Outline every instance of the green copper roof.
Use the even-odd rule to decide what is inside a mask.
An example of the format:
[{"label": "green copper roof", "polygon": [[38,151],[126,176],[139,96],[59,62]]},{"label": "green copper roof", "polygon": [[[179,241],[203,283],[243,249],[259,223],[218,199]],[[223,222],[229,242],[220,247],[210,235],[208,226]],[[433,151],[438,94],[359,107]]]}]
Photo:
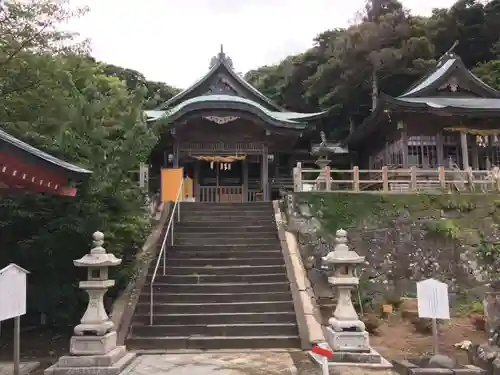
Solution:
[{"label": "green copper roof", "polygon": [[239,74],[234,71],[231,60],[224,52],[221,45],[221,51],[213,58],[211,63],[212,65],[208,72],[202,77],[189,87],[168,100],[159,107],[158,110],[168,109],[169,107],[177,105],[182,100],[186,98],[189,94],[193,92],[204,83],[219,72],[221,72],[225,75],[227,75],[242,86],[244,88],[253,96],[256,101],[261,101],[268,109],[272,109],[278,111],[283,111],[283,109],[241,77]]},{"label": "green copper roof", "polygon": [[436,90],[452,76],[455,75],[461,77],[472,85],[480,96],[493,98],[500,97],[500,92],[485,83],[466,68],[463,62],[459,56],[450,52],[443,55],[438,61],[435,67],[414,84],[406,92],[399,96],[400,98],[407,97],[416,97],[433,96],[437,94]]},{"label": "green copper roof", "polygon": [[[92,172],[88,170],[69,163],[59,159],[32,146],[16,138],[1,130],[0,131],[0,142],[2,142],[7,146],[11,147],[45,163],[48,163],[50,166],[60,168],[68,172],[71,172],[74,176],[76,175],[81,177],[92,174]],[[0,143],[0,150],[2,149],[2,145]]]},{"label": "green copper roof", "polygon": [[277,126],[301,129],[305,128],[307,125],[306,121],[320,117],[328,112],[327,111],[308,114],[293,112],[284,112],[272,111],[257,103],[246,98],[230,95],[204,95],[185,100],[169,110],[161,111],[157,110],[151,111],[144,111],[147,117],[147,121],[154,121],[163,118],[177,118],[188,112],[195,110],[207,109],[232,110],[241,110],[249,112],[261,117]]},{"label": "green copper roof", "polygon": [[407,98],[397,97],[399,98],[387,99],[387,101],[391,103],[404,105],[425,106],[436,109],[457,109],[480,110],[488,111],[489,110],[500,111],[500,98],[481,98],[469,97],[465,98],[461,97],[460,98],[434,97],[429,97]]}]

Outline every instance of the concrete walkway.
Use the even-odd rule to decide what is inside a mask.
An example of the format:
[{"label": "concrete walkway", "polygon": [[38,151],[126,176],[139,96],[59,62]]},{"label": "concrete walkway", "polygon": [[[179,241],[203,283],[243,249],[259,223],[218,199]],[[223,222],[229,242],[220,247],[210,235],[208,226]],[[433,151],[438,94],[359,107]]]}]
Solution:
[{"label": "concrete walkway", "polygon": [[[273,352],[252,351],[248,352],[207,352],[188,354],[177,354],[141,355],[120,375],[321,375],[320,369],[313,365],[304,352]],[[362,375],[366,374],[379,375],[393,375],[391,370],[371,370],[364,368],[343,367],[329,374],[334,375]]]}]

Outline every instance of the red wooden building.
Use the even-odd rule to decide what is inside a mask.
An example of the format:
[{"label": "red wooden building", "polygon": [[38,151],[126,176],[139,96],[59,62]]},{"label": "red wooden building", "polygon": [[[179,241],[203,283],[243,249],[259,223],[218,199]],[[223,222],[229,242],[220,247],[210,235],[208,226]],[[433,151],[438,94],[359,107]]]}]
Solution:
[{"label": "red wooden building", "polygon": [[92,172],[69,163],[65,162],[21,141],[1,130],[0,131],[0,188],[7,189],[22,189],[35,192],[48,193],[63,196],[76,196],[78,185],[88,179]]}]

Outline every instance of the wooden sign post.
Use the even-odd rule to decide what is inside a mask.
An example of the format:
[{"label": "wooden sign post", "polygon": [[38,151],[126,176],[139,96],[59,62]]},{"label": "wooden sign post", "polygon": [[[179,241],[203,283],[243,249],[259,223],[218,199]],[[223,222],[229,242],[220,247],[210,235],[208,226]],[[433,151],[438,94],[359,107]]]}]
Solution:
[{"label": "wooden sign post", "polygon": [[0,305],[0,322],[14,318],[14,350],[13,354],[14,370],[14,375],[20,375],[20,317],[26,313],[26,282],[28,271],[15,264],[11,264],[0,270],[0,301],[3,301]]},{"label": "wooden sign post", "polygon": [[448,285],[437,280],[433,279],[428,279],[417,283],[418,314],[420,318],[428,318],[432,319],[433,345],[433,350],[434,354],[438,354],[439,348],[439,343],[437,319],[450,319],[450,313],[448,291]]}]

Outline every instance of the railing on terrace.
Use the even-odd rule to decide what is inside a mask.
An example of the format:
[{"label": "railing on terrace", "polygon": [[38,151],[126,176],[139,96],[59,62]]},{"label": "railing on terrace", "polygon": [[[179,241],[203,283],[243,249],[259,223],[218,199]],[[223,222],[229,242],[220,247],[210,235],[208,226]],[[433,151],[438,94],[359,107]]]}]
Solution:
[{"label": "railing on terrace", "polygon": [[170,216],[162,242],[160,250],[152,277],[150,281],[150,325],[153,325],[153,319],[154,313],[153,309],[154,305],[154,282],[160,266],[160,262],[162,261],[162,274],[165,275],[166,273],[166,250],[169,237],[170,239],[170,245],[174,245],[174,233],[175,221],[180,222],[180,202],[183,198],[184,184],[184,180],[182,180],[179,187],[176,198],[171,211]]},{"label": "railing on terrace", "polygon": [[303,168],[299,165],[293,169],[294,185],[294,191],[351,191],[355,192],[366,191],[393,192],[406,192],[425,191],[432,192],[457,190],[483,192],[500,191],[500,170],[497,166],[489,170],[473,170],[469,168],[465,170],[449,169],[442,167],[434,169],[421,169],[413,166],[407,169],[392,169],[388,167],[383,167],[378,170],[362,170],[357,167],[347,170],[333,169],[329,167],[322,169],[315,169]]}]

